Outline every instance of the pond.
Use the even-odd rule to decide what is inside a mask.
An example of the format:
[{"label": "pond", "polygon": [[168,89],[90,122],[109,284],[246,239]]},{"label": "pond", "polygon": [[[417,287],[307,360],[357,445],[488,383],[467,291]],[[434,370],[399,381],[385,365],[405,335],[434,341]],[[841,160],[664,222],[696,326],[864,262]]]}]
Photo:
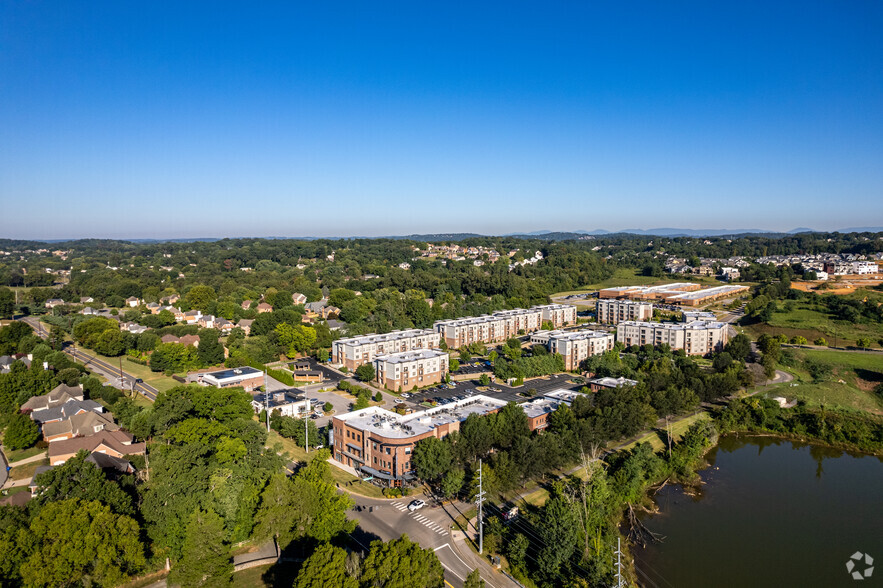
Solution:
[{"label": "pond", "polygon": [[[642,518],[647,528],[666,537],[661,543],[632,548],[638,576],[644,586],[677,587],[883,586],[883,460],[873,456],[850,454],[831,448],[767,437],[725,436],[707,458],[711,466],[699,473],[704,483],[696,496],[686,495],[681,487],[664,486],[655,496],[660,513]],[[876,568],[871,577],[856,582],[847,569],[847,563],[856,552],[872,556]],[[852,564],[852,571],[862,573],[868,568],[864,557]]]}]

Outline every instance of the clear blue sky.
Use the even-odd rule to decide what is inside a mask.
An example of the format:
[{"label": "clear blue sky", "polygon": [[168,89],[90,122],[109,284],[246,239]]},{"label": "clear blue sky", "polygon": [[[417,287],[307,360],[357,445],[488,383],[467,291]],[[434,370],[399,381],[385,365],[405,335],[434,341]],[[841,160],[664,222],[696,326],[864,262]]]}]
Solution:
[{"label": "clear blue sky", "polygon": [[786,230],[801,226],[830,229],[883,224],[883,2],[876,0],[773,2],[398,2],[52,2],[34,0],[0,4],[0,236],[13,238],[370,235],[471,231],[496,234],[519,231],[672,227]]}]

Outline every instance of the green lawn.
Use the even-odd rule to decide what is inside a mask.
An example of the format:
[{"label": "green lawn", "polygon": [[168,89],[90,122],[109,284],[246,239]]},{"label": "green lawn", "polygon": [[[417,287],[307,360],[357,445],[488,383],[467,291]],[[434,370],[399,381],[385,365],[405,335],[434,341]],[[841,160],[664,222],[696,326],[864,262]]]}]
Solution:
[{"label": "green lawn", "polygon": [[[883,414],[883,398],[875,395],[872,389],[883,380],[883,355],[868,353],[841,351],[822,349],[794,349],[787,352],[795,358],[793,366],[788,361],[787,370],[795,376],[794,382],[773,387],[763,393],[768,397],[783,396],[789,400],[796,399],[806,401],[809,406],[825,406],[873,413],[879,415]],[[831,367],[831,372],[820,382],[814,383],[806,361],[826,364]]]},{"label": "green lawn", "polygon": [[[873,347],[880,348],[879,339],[883,338],[883,325],[854,323],[845,321],[833,320],[825,312],[815,309],[810,305],[804,302],[796,302],[793,310],[786,312],[782,311],[774,313],[769,323],[761,323],[744,327],[748,332],[756,338],[763,334],[768,334],[772,335],[783,334],[790,338],[798,336],[804,336],[810,344],[818,338],[822,337],[826,339],[829,344],[838,346],[855,345],[856,340],[861,337],[869,337]],[[861,289],[857,294],[863,297]]]},{"label": "green lawn", "polygon": [[[711,418],[709,414],[705,412],[699,412],[699,413],[683,419],[671,425],[671,432],[673,440],[679,440],[684,433],[688,430],[691,425],[697,422]],[[632,448],[639,443],[649,443],[655,452],[663,450],[666,446],[664,440],[663,434],[657,431],[653,431],[632,442],[620,449],[625,450]]]},{"label": "green lawn", "polygon": [[20,466],[12,468],[9,473],[9,477],[13,480],[18,480],[29,479],[33,477],[37,467],[45,465],[49,465],[49,459],[45,457],[45,459]]},{"label": "green lawn", "polygon": [[[160,391],[165,391],[181,384],[160,372],[152,372],[148,366],[144,366],[127,360],[123,357],[122,364],[122,368],[125,373],[131,374]],[[120,358],[109,357],[98,354],[94,351],[82,348],[77,349],[85,354],[106,362],[111,365],[118,368],[120,362]]]},{"label": "green lawn", "polygon": [[4,453],[9,462],[12,463],[46,452],[46,448],[33,447],[21,450],[4,450]]},{"label": "green lawn", "polygon": [[232,586],[235,588],[243,588],[260,587],[269,586],[264,581],[262,577],[273,565],[267,565],[250,568],[233,574],[233,579]]}]

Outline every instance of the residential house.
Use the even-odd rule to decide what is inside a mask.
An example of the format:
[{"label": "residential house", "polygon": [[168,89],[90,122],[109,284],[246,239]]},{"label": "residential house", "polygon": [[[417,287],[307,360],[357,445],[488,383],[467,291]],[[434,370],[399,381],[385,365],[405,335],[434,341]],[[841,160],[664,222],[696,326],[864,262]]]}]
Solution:
[{"label": "residential house", "polygon": [[241,309],[246,310],[250,309],[253,302],[252,300],[244,300],[241,304]]},{"label": "residential house", "polygon": [[81,305],[82,304],[85,304],[94,303],[94,298],[89,296],[84,296],[86,297],[80,297],[79,301]]},{"label": "residential house", "polygon": [[272,312],[273,310],[273,306],[265,302],[261,302],[261,303],[257,305],[256,309],[258,313],[263,313]]},{"label": "residential house", "polygon": [[187,324],[196,324],[202,316],[201,311],[197,310],[191,310],[183,313],[184,317],[183,321]]},{"label": "residential house", "polygon": [[61,405],[54,406],[47,409],[32,411],[30,414],[31,419],[41,425],[52,422],[62,421],[84,412],[104,413],[104,409],[102,405],[92,400],[86,400],[71,400]]},{"label": "residential house", "polygon": [[251,326],[254,321],[253,319],[242,319],[235,325],[240,328],[244,331],[246,337],[250,335]]},{"label": "residential house", "polygon": [[105,430],[110,431],[119,430],[119,426],[111,418],[104,414],[91,411],[85,411],[76,414],[67,419],[45,423],[42,428],[44,440],[50,443],[62,441],[76,437],[87,437]]},{"label": "residential house", "polygon": [[46,300],[45,305],[46,308],[53,308],[57,306],[60,306],[65,304],[63,300],[57,298],[54,298]]},{"label": "residential house", "polygon": [[146,304],[147,309],[152,313],[150,314],[157,314],[161,311],[162,307],[159,303],[153,302]]},{"label": "residential house", "polygon": [[125,302],[127,306],[132,307],[136,307],[140,305],[141,301],[139,298],[135,297],[128,297],[130,298],[126,298]]},{"label": "residential house", "polygon": [[82,450],[104,454],[119,458],[129,455],[144,455],[146,447],[144,443],[134,443],[132,434],[119,430],[113,431],[103,430],[95,434],[87,437],[78,437],[49,444],[48,455],[51,465],[56,466],[62,464]]},{"label": "residential house", "polygon": [[302,305],[307,303],[307,298],[304,294],[296,292],[292,294],[292,300],[295,305]]},{"label": "residential house", "polygon": [[84,395],[82,387],[72,387],[65,384],[60,384],[47,394],[33,397],[26,401],[21,407],[22,412],[28,411],[33,412],[45,410],[62,405],[72,400],[84,401]]}]

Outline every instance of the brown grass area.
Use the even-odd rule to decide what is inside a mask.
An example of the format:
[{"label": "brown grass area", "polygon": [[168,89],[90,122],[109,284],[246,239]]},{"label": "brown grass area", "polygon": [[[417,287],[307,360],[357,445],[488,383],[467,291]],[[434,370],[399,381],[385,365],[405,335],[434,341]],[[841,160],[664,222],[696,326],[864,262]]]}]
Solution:
[{"label": "brown grass area", "polygon": [[799,290],[808,292],[815,291],[822,294],[846,295],[854,293],[856,289],[854,286],[846,285],[841,288],[818,289],[818,286],[823,283],[829,283],[827,282],[792,282],[791,287]]}]

